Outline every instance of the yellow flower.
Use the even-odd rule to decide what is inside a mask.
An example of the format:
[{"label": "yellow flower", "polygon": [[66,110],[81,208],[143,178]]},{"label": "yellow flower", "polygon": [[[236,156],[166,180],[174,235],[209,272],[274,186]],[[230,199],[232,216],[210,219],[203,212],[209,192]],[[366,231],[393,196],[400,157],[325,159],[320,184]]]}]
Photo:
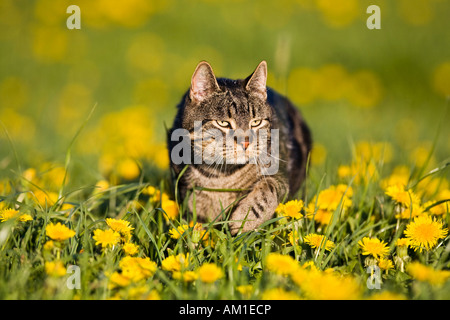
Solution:
[{"label": "yellow flower", "polygon": [[438,204],[435,203],[438,201],[429,201],[425,203],[423,207],[426,208],[430,207],[430,208],[426,210],[431,214],[435,215],[439,215],[441,216],[446,214],[449,210],[450,206],[449,202],[445,202]]},{"label": "yellow flower", "polygon": [[117,165],[117,169],[119,176],[120,176],[126,180],[133,180],[139,177],[140,171],[140,169],[136,161],[130,158],[126,158],[124,159],[119,161]]},{"label": "yellow flower", "polygon": [[278,209],[278,212],[285,216],[287,216],[295,219],[299,219],[303,217],[301,213],[302,208],[303,210],[304,204],[302,200],[291,200],[284,204],[285,205],[280,205]]},{"label": "yellow flower", "polygon": [[157,267],[156,263],[147,258],[134,257],[126,256],[119,262],[119,266],[121,269],[124,276],[129,278],[132,282],[137,282],[143,279],[146,279],[152,276],[156,271]]},{"label": "yellow flower", "polygon": [[153,186],[149,186],[145,188],[144,188],[142,192],[145,194],[150,196],[150,201],[155,202],[156,202],[160,201],[161,197],[161,192]]},{"label": "yellow flower", "polygon": [[28,214],[23,214],[19,216],[19,221],[24,222],[33,220],[32,216]]},{"label": "yellow flower", "polygon": [[322,209],[317,209],[316,211],[315,204],[316,203],[311,202],[308,206],[306,210],[307,216],[310,219],[314,218],[313,219],[320,224],[325,225],[329,224],[333,215],[333,211],[324,210]]},{"label": "yellow flower", "polygon": [[346,165],[341,165],[338,167],[338,171],[337,171],[339,179],[340,178],[344,178],[351,177],[352,175],[352,168],[350,166]]},{"label": "yellow flower", "polygon": [[323,235],[313,234],[309,234],[304,238],[304,242],[311,246],[313,248],[317,248],[324,247],[326,251],[331,251],[335,246],[334,242],[330,240],[324,240],[325,236]]},{"label": "yellow flower", "polygon": [[266,266],[269,271],[282,275],[288,275],[294,273],[298,269],[298,265],[296,260],[295,260],[290,256],[277,253],[269,253],[266,258]]},{"label": "yellow flower", "polygon": [[408,247],[410,242],[408,238],[399,238],[398,240],[397,238],[396,245],[399,247]]},{"label": "yellow flower", "polygon": [[369,300],[407,300],[407,299],[404,295],[387,291],[382,291],[384,292],[374,294],[370,296]]},{"label": "yellow flower", "polygon": [[170,219],[171,220],[177,219],[179,211],[178,210],[178,206],[175,201],[169,199],[164,197],[164,193],[162,199],[161,203],[161,207],[165,213],[164,216],[166,220]]},{"label": "yellow flower", "polygon": [[400,207],[398,211],[397,212],[399,211],[399,213],[395,215],[396,220],[397,219],[409,219],[420,216],[426,214],[424,213],[424,209],[420,204],[416,204],[411,207],[405,208],[407,207]]},{"label": "yellow flower", "polygon": [[181,254],[179,254],[176,256],[171,255],[164,259],[161,264],[163,270],[172,271],[172,272],[176,271],[180,271],[183,269],[187,268],[189,264],[189,252],[187,255]]},{"label": "yellow flower", "polygon": [[2,209],[4,210],[0,210],[0,221],[3,222],[4,222],[11,219],[16,217],[19,215],[19,211],[18,210],[10,209]]},{"label": "yellow flower", "polygon": [[131,243],[128,242],[124,244],[122,248],[124,252],[128,255],[136,255],[134,254],[138,253],[139,247],[138,245]]},{"label": "yellow flower", "polygon": [[428,216],[420,216],[413,219],[415,220],[408,224],[405,231],[405,235],[410,241],[410,245],[415,251],[419,250],[421,253],[423,249],[430,250],[437,245],[437,240],[445,238],[448,232],[448,229],[443,227],[443,221],[437,221]]},{"label": "yellow flower", "polygon": [[192,241],[193,243],[197,243],[201,240],[206,241],[204,240],[208,240],[209,236],[209,234],[205,229],[204,231],[203,227],[201,223],[197,223],[193,226],[192,235]]},{"label": "yellow flower", "polygon": [[306,277],[303,278],[301,282],[296,282],[305,294],[306,298],[317,300],[353,300],[361,298],[361,288],[357,280],[349,276],[341,276],[331,272],[309,271]]},{"label": "yellow flower", "polygon": [[298,244],[299,236],[298,231],[294,230],[295,231],[291,231],[288,235],[288,238],[291,245],[296,245]]},{"label": "yellow flower", "polygon": [[418,196],[414,194],[411,190],[405,190],[405,186],[401,184],[398,184],[387,187],[387,188],[385,193],[393,199],[397,203],[405,207],[409,208],[412,206],[418,206],[420,203]]},{"label": "yellow flower", "polygon": [[375,238],[364,237],[363,239],[358,242],[358,244],[362,250],[362,254],[365,255],[371,255],[377,259],[382,258],[388,255],[389,253],[389,248],[384,241],[380,241],[379,239]]},{"label": "yellow flower", "polygon": [[0,222],[4,222],[11,219],[19,217],[18,218],[18,219],[20,222],[24,222],[28,221],[33,220],[32,216],[28,214],[23,214],[19,215],[19,211],[14,209],[2,209],[4,210],[0,210]]},{"label": "yellow flower", "polygon": [[310,205],[311,203],[315,204],[316,202],[319,209],[330,211],[335,211],[338,207],[342,201],[342,208],[345,209],[351,206],[352,202],[350,198],[352,197],[353,193],[352,188],[347,186],[343,184],[340,184],[336,186],[330,186],[329,188],[322,190],[319,194],[317,198],[315,197],[311,200]]},{"label": "yellow flower", "polygon": [[281,288],[272,288],[274,289],[269,289],[263,292],[262,296],[261,297],[262,300],[300,300],[300,296],[294,292],[290,291],[287,291]]},{"label": "yellow flower", "polygon": [[130,282],[130,278],[127,277],[120,273],[116,272],[113,272],[109,277],[110,285],[109,283],[109,288],[112,289],[118,286],[121,287],[125,287],[129,285],[131,281]]},{"label": "yellow flower", "polygon": [[131,227],[129,222],[125,220],[120,219],[106,218],[106,222],[109,227],[114,231],[117,232],[122,235],[125,239],[127,242],[131,237],[131,232],[134,228]]},{"label": "yellow flower", "polygon": [[198,279],[198,275],[197,272],[193,271],[186,271],[182,272],[178,271],[174,271],[172,274],[173,279],[177,280],[181,280],[185,282],[192,282]]},{"label": "yellow flower", "polygon": [[39,190],[34,191],[35,200],[36,200],[39,205],[43,207],[50,206],[54,205],[58,199],[58,195],[54,192],[45,192],[39,189]]},{"label": "yellow flower", "polygon": [[110,229],[106,230],[96,229],[95,231],[94,229],[94,234],[93,239],[97,242],[94,244],[99,245],[103,246],[101,247],[103,248],[112,247],[118,243],[120,239],[120,234]]},{"label": "yellow flower", "polygon": [[198,275],[201,281],[205,283],[212,283],[218,280],[223,277],[223,273],[222,269],[217,266],[216,264],[212,263],[204,263],[198,270]]},{"label": "yellow flower", "polygon": [[55,246],[53,241],[51,240],[48,241],[44,244],[43,249],[48,251],[52,250]]},{"label": "yellow flower", "polygon": [[94,195],[98,195],[107,191],[110,186],[109,182],[106,180],[98,180],[94,188],[93,193]]},{"label": "yellow flower", "polygon": [[393,269],[393,264],[391,260],[385,258],[381,258],[378,263],[378,267],[381,269],[386,271],[387,272],[392,269]]},{"label": "yellow flower", "polygon": [[381,181],[381,187],[386,191],[388,187],[396,185],[406,186],[408,184],[410,177],[410,169],[406,166],[399,166],[395,167],[391,175]]},{"label": "yellow flower", "polygon": [[176,228],[173,228],[169,230],[169,235],[170,233],[171,238],[175,239],[179,239],[183,233],[189,229],[189,226],[187,225],[181,225]]},{"label": "yellow flower", "polygon": [[56,260],[58,261],[46,262],[45,261],[45,265],[44,265],[46,273],[51,276],[56,277],[61,277],[65,275],[66,275],[66,269],[63,264],[60,260]]},{"label": "yellow flower", "polygon": [[253,291],[254,290],[253,285],[239,285],[241,286],[237,286],[236,289],[239,293],[245,297],[249,297]]},{"label": "yellow flower", "polygon": [[450,277],[450,271],[446,270],[435,270],[418,262],[411,262],[407,267],[407,271],[415,280],[427,282],[433,285],[441,285],[445,283]]},{"label": "yellow flower", "polygon": [[48,224],[46,227],[46,235],[52,239],[58,241],[63,241],[75,236],[76,232],[72,230],[58,222],[56,225],[52,223]]}]

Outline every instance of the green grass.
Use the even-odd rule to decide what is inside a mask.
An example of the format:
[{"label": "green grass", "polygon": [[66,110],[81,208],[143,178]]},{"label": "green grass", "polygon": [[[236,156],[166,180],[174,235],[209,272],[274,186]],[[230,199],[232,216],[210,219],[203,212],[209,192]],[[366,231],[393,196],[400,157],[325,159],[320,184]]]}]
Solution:
[{"label": "green grass", "polygon": [[[32,195],[46,186],[39,187],[19,175],[7,181],[10,190],[2,192],[0,198],[5,207],[15,208],[21,213],[29,213],[34,219],[24,222],[13,219],[0,223],[0,299],[106,299],[110,298],[135,299],[153,297],[164,299],[260,299],[273,288],[281,288],[300,297],[309,297],[307,292],[288,275],[281,276],[267,268],[267,258],[270,252],[292,257],[300,268],[307,263],[312,263],[320,274],[324,274],[332,269],[337,278],[344,275],[349,276],[359,284],[358,298],[365,299],[382,291],[409,299],[450,299],[450,280],[439,286],[415,279],[396,263],[389,272],[382,271],[381,290],[368,289],[367,256],[362,255],[358,242],[365,237],[374,237],[385,242],[390,249],[388,258],[395,262],[398,255],[396,240],[403,237],[405,228],[411,219],[395,219],[395,204],[380,187],[380,181],[391,173],[384,161],[378,161],[375,170],[386,174],[376,178],[372,176],[367,182],[356,183],[354,176],[345,182],[323,165],[311,165],[305,187],[305,203],[313,202],[313,197],[331,185],[345,183],[353,190],[352,205],[344,212],[341,199],[328,224],[321,224],[305,216],[297,220],[284,217],[275,217],[265,223],[257,230],[234,236],[230,235],[226,221],[216,221],[202,225],[209,235],[195,238],[193,227],[179,233],[179,239],[172,238],[169,230],[188,223],[191,219],[186,213],[185,203],[179,203],[180,210],[177,219],[166,219],[160,200],[151,200],[145,191],[149,185],[143,177],[133,182],[124,182],[95,193],[93,186],[81,186],[71,190],[64,186],[67,182],[65,173],[59,198],[53,205],[37,203]],[[111,287],[109,278],[113,272],[121,271],[120,262],[125,256],[120,244],[104,250],[92,239],[94,229],[107,229],[105,221],[108,216],[129,221],[133,228],[131,241],[139,246],[138,257],[147,257],[157,265],[156,271],[143,279],[120,287]],[[205,263],[215,263],[222,271],[224,276],[212,283],[205,283],[199,279],[189,283],[174,278],[172,272],[162,269],[162,262],[168,256],[181,254],[190,255],[186,270],[197,271]],[[450,268],[450,245],[447,236],[432,249],[421,252],[408,249],[408,262],[417,261],[438,271]],[[80,268],[81,289],[68,290],[66,282],[70,274],[52,275],[45,272],[44,263],[59,260],[64,266],[75,265]],[[49,239],[44,230],[50,222],[60,222],[76,232],[75,236],[58,244],[55,248],[48,250],[43,247]],[[445,163],[425,174],[421,167],[413,171],[423,175],[410,178],[413,190],[419,192],[422,179],[445,179],[449,164]],[[303,241],[309,233],[323,234],[336,244],[330,252],[324,250],[324,243],[315,250]],[[169,175],[165,172],[166,178],[161,179],[156,188],[167,194],[171,193]],[[288,234],[295,229],[300,237],[296,245],[290,244]],[[246,294],[239,293],[238,287],[251,285],[251,290]],[[441,219],[448,225],[449,215],[448,207],[446,213],[436,218]],[[64,171],[71,168],[69,151]],[[63,203],[71,204],[70,209],[63,210]],[[220,214],[226,217],[228,207]],[[423,196],[421,200],[425,201],[428,196]]]},{"label": "green grass", "polygon": [[[80,1],[82,27],[79,31],[66,29],[68,1],[2,1],[0,17],[0,209],[13,208],[32,217],[31,221],[8,220],[0,223],[0,299],[98,299],[121,298],[202,299],[262,299],[278,288],[275,297],[320,297],[301,276],[305,269],[315,288],[328,287],[323,294],[348,290],[361,300],[383,292],[409,299],[450,299],[450,280],[439,284],[416,279],[406,266],[417,261],[444,276],[450,268],[450,247],[448,234],[431,249],[420,252],[409,248],[407,259],[396,245],[413,218],[396,219],[398,205],[386,194],[382,183],[401,166],[407,169],[407,186],[418,195],[425,212],[448,227],[449,152],[448,67],[449,4],[444,1],[421,2],[423,6],[405,5],[407,1],[348,1],[348,7],[339,7],[330,1],[234,1],[230,4],[217,1],[167,1],[146,12],[140,0],[124,8],[125,1],[109,8],[99,8],[95,2]],[[213,243],[199,241],[192,227],[175,240],[169,231],[190,221],[185,206],[172,192],[174,186],[167,168],[165,136],[198,61],[208,60],[218,77],[246,78],[262,59],[268,61],[268,85],[290,98],[301,111],[313,133],[314,147],[304,193],[298,193],[307,208],[322,191],[342,183],[352,188],[352,205],[345,210],[342,201],[332,212],[328,225],[305,216],[297,221],[276,216],[256,231],[231,237],[225,220],[203,225]],[[120,245],[103,251],[93,238],[94,229],[107,229],[106,218],[126,219],[134,227],[131,241],[140,247],[137,256],[153,261],[157,268],[140,281],[120,288],[111,286],[111,274],[124,271],[120,264],[125,255]],[[386,242],[394,268],[382,274],[381,290],[367,288],[367,264],[375,262],[363,254],[358,242],[367,236]],[[188,283],[175,279],[173,273],[162,268],[162,261],[170,256],[190,253],[186,271],[196,271],[208,262],[218,265],[224,275],[212,284],[198,280]],[[74,264],[80,268],[81,290],[70,290],[65,283],[71,274],[48,275],[44,264],[60,259],[65,269]],[[59,221],[76,232],[75,236],[48,250],[45,226]],[[176,200],[180,210],[176,220],[165,220],[164,204],[145,193],[150,185]],[[285,276],[277,274],[266,260],[275,252],[291,257],[299,271]],[[371,4],[380,5],[382,30],[367,30],[365,9]],[[336,245],[328,252],[323,241],[316,250],[304,241],[310,233],[323,234]],[[360,163],[360,141],[383,146],[381,154],[370,154]],[[289,235],[294,229],[300,238],[295,246],[290,243]],[[344,164],[351,169],[348,176],[339,176]],[[105,190],[95,185],[105,179],[109,185]],[[444,209],[439,216],[431,212],[441,205]],[[252,285],[245,294],[240,292],[245,285]],[[375,174],[367,176],[366,166]],[[360,169],[351,173],[352,165]],[[226,210],[216,214],[227,216]]]}]

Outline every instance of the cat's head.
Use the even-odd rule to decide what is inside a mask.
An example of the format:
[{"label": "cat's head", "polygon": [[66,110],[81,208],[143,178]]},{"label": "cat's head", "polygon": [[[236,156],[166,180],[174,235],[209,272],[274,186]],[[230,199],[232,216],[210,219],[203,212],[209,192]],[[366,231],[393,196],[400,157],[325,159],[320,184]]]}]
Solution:
[{"label": "cat's head", "polygon": [[256,161],[263,153],[267,153],[267,143],[270,143],[270,132],[273,126],[273,110],[267,102],[267,63],[263,60],[250,76],[242,80],[216,79],[211,66],[206,62],[199,63],[192,76],[190,89],[186,99],[183,120],[183,127],[191,132],[201,121],[202,137],[191,135],[192,141],[197,141],[200,137],[203,153],[203,159],[207,162],[221,162],[241,164]]}]

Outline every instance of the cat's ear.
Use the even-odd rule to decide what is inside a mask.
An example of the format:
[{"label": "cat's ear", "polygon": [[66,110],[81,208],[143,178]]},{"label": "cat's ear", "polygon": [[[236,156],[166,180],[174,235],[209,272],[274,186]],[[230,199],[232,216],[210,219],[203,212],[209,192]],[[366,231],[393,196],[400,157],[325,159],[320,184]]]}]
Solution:
[{"label": "cat's ear", "polygon": [[207,96],[220,89],[214,74],[211,66],[205,61],[201,61],[198,65],[195,70],[191,80],[190,95],[191,100],[199,102],[204,100]]},{"label": "cat's ear", "polygon": [[249,91],[256,94],[260,95],[264,100],[267,99],[267,89],[266,85],[267,77],[267,65],[266,61],[262,61],[257,67],[251,76],[249,76],[246,80],[246,84],[245,88]]}]

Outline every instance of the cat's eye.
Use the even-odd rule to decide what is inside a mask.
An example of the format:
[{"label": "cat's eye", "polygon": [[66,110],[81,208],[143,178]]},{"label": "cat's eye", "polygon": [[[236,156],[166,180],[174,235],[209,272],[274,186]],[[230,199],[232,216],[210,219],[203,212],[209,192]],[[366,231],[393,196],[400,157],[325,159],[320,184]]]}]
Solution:
[{"label": "cat's eye", "polygon": [[252,120],[250,123],[250,126],[253,128],[257,127],[261,125],[263,120],[258,119],[254,119],[256,120]]},{"label": "cat's eye", "polygon": [[216,120],[216,123],[221,127],[227,128],[231,127],[230,122],[226,121],[224,121]]}]

